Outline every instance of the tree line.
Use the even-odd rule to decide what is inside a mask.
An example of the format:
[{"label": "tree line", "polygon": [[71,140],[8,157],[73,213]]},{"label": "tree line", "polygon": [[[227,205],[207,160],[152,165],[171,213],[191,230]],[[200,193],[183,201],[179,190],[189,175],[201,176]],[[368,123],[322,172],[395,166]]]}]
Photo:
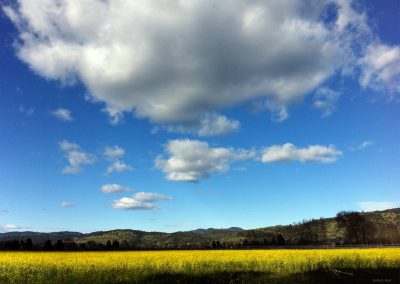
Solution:
[{"label": "tree line", "polygon": [[255,230],[250,230],[238,232],[238,236],[240,240],[229,242],[217,239],[210,241],[202,241],[172,242],[162,241],[142,242],[135,240],[109,240],[105,242],[96,242],[92,240],[84,242],[77,242],[70,240],[58,240],[54,242],[47,240],[42,243],[33,243],[31,238],[0,241],[0,250],[29,250],[60,251],[78,251],[82,250],[95,251],[132,250],[161,249],[233,249],[259,247],[297,246],[312,245],[316,246],[323,245],[361,245],[384,244],[400,244],[400,234],[398,228],[393,223],[385,223],[384,220],[372,220],[366,217],[366,215],[355,212],[342,211],[338,213],[334,219],[317,219],[305,220],[291,225]]}]

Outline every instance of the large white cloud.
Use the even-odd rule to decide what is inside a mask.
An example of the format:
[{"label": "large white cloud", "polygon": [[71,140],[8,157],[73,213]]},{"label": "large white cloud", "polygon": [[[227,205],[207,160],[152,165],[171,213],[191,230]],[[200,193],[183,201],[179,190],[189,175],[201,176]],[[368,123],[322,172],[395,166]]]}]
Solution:
[{"label": "large white cloud", "polygon": [[291,0],[261,1],[232,1],[192,0],[150,1],[42,0],[19,0],[15,6],[3,6],[3,10],[19,29],[18,57],[29,65],[31,69],[43,77],[69,83],[79,80],[87,87],[93,99],[107,103],[105,111],[110,114],[113,124],[121,119],[120,112],[133,111],[138,117],[149,117],[153,122],[170,123],[182,122],[195,124],[207,113],[255,98],[266,98],[284,105],[300,99],[335,73],[350,54],[339,34],[346,32],[346,27],[357,19],[362,23],[363,15],[353,10],[345,1],[336,3],[341,9],[335,25],[321,21],[329,4],[337,1],[322,2],[317,5],[312,2]]},{"label": "large white cloud", "polygon": [[298,148],[294,145],[290,143],[287,143],[282,145],[275,145],[264,149],[261,159],[262,163],[283,162],[288,162],[299,161],[304,163],[315,162],[330,163],[336,161],[339,156],[343,155],[341,151],[336,149],[333,145],[326,146],[320,145],[311,145],[307,147],[303,148]]},{"label": "large white cloud", "polygon": [[208,145],[208,143],[196,140],[183,139],[183,140],[170,140],[165,147],[165,150],[168,157],[166,158],[158,156],[155,161],[155,166],[164,172],[168,180],[197,182],[200,179],[208,178],[213,173],[219,172],[220,173],[228,171],[231,163],[238,160],[242,160],[254,158],[255,154],[253,151],[238,149],[218,147],[213,148]]},{"label": "large white cloud", "polygon": [[145,192],[137,192],[131,197],[124,197],[113,201],[111,206],[115,209],[130,210],[150,210],[159,208],[154,202],[171,200],[171,197],[157,193]]},{"label": "large white cloud", "polygon": [[255,98],[268,100],[281,107],[276,120],[284,120],[287,116],[285,106],[302,98],[338,71],[342,74],[352,73],[356,69],[361,73],[360,82],[362,86],[399,91],[399,46],[386,46],[374,34],[368,24],[367,14],[359,9],[349,0],[303,1],[299,0],[245,1],[181,0],[159,1],[85,0],[18,0],[16,5],[3,6],[3,10],[19,29],[19,41],[16,47],[17,56],[29,65],[34,72],[46,78],[60,81],[66,84],[81,80],[94,100],[106,103],[104,111],[109,114],[111,123],[116,124],[121,120],[123,111],[133,111],[137,116],[150,118],[153,122],[166,123],[182,123],[198,126],[205,114]]}]

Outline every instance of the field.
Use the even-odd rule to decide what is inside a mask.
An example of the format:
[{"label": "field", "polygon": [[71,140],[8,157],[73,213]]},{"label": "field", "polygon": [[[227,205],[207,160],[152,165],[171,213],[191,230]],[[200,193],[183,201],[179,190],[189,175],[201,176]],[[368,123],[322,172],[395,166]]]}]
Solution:
[{"label": "field", "polygon": [[0,252],[0,283],[207,283],[363,283],[400,283],[400,249],[396,248],[384,249],[343,249],[321,250],[224,250],[202,251],[165,251],[111,252]]}]

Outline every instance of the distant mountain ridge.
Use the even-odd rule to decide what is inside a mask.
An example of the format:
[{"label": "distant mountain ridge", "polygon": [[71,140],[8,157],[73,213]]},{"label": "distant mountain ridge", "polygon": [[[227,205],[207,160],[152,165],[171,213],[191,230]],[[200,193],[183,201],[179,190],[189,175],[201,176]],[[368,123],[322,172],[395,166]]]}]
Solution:
[{"label": "distant mountain ridge", "polygon": [[[286,241],[286,244],[305,244],[309,243],[322,244],[326,244],[343,243],[345,232],[337,226],[335,218],[321,218],[319,219],[306,221],[289,225],[280,225],[255,229],[246,230],[239,227],[232,227],[223,229],[209,228],[205,229],[201,228],[189,231],[180,231],[171,233],[159,232],[148,232],[139,230],[127,229],[120,229],[105,231],[98,231],[90,233],[71,232],[67,231],[44,233],[27,231],[25,232],[12,232],[0,233],[0,242],[17,239],[22,240],[27,238],[31,238],[33,243],[42,243],[48,240],[55,242],[59,240],[81,243],[94,242],[100,244],[106,244],[106,242],[116,240],[121,243],[124,242],[139,248],[172,248],[201,247],[212,242],[217,242],[222,245],[226,246],[230,246],[238,244],[245,245],[271,245]],[[389,242],[394,242],[394,240],[400,240],[400,208],[396,208],[381,211],[369,212],[363,212],[359,214],[364,217],[375,227],[374,234],[381,234],[380,238]]]}]

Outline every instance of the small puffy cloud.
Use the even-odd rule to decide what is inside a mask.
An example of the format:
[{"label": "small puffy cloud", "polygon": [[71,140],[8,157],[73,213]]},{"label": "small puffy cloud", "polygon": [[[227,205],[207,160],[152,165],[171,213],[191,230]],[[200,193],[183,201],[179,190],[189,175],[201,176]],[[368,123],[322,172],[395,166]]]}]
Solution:
[{"label": "small puffy cloud", "polygon": [[138,201],[145,202],[151,202],[160,201],[171,200],[171,197],[157,193],[145,192],[138,192],[134,194],[133,198]]},{"label": "small puffy cloud", "polygon": [[106,146],[104,151],[103,154],[107,159],[112,160],[118,159],[122,158],[125,154],[125,150],[122,148],[116,145],[111,147]]},{"label": "small puffy cloud", "polygon": [[63,108],[59,108],[59,109],[52,111],[51,110],[51,115],[52,115],[56,118],[62,121],[64,121],[68,122],[73,121],[72,114],[71,116],[71,111],[67,109]]},{"label": "small puffy cloud", "polygon": [[113,201],[111,206],[115,209],[130,210],[146,210],[159,209],[154,202],[160,201],[164,201],[171,200],[171,197],[157,193],[143,192],[139,192],[130,197],[124,197]]},{"label": "small puffy cloud", "polygon": [[213,173],[217,172],[222,173],[228,171],[230,164],[236,161],[254,158],[255,154],[254,151],[251,151],[240,149],[217,147],[215,148],[209,147],[208,143],[196,140],[183,139],[185,140],[170,140],[165,147],[165,150],[168,157],[166,158],[159,156],[155,159],[155,166],[164,172],[167,180],[181,181],[196,182],[200,179],[208,178]]},{"label": "small puffy cloud", "polygon": [[0,227],[3,231],[14,231],[22,229],[20,226],[13,224],[7,224]]},{"label": "small puffy cloud", "polygon": [[61,150],[65,152],[65,156],[67,159],[69,164],[62,170],[62,173],[69,174],[77,174],[83,171],[85,165],[93,164],[96,160],[97,157],[82,150],[78,144],[72,143],[66,140],[64,140],[59,142],[59,146]]},{"label": "small puffy cloud", "polygon": [[400,46],[390,46],[382,44],[377,44],[375,43],[368,46],[364,56],[358,60],[362,71],[360,78],[360,85],[365,88],[368,87],[380,91],[389,91],[392,95],[395,93],[400,93]]},{"label": "small puffy cloud", "polygon": [[106,169],[106,174],[110,174],[114,172],[122,172],[132,170],[134,168],[124,162],[124,161],[120,159],[123,158],[125,154],[125,150],[117,145],[116,145],[111,147],[106,147],[103,153],[107,160],[111,161],[111,162],[110,166]]},{"label": "small puffy cloud", "polygon": [[110,194],[111,193],[120,193],[127,192],[131,191],[131,189],[120,185],[118,184],[106,184],[101,187],[101,191],[104,193]]},{"label": "small puffy cloud", "polygon": [[342,152],[338,150],[332,145],[327,146],[317,145],[311,145],[305,148],[298,148],[294,145],[290,143],[287,143],[282,145],[275,145],[264,149],[261,159],[262,163],[284,162],[288,162],[299,161],[303,163],[317,162],[326,163],[330,163],[336,161],[338,157],[342,156]]},{"label": "small puffy cloud", "polygon": [[76,203],[67,201],[64,201],[60,203],[59,207],[62,208],[68,208],[75,207],[76,205]]},{"label": "small puffy cloud", "polygon": [[359,208],[363,211],[376,211],[389,209],[396,208],[400,206],[400,204],[399,202],[387,201],[368,201],[364,202],[358,202],[358,204]]},{"label": "small puffy cloud", "polygon": [[322,112],[322,116],[325,117],[330,116],[336,109],[337,103],[339,99],[340,95],[340,92],[337,92],[325,87],[320,87],[322,88],[318,88],[314,95],[313,108],[320,110]]},{"label": "small puffy cloud", "polygon": [[114,161],[106,170],[106,174],[110,174],[114,172],[120,172],[129,171],[133,170],[133,167],[132,167],[121,160],[116,160],[118,161]]}]

